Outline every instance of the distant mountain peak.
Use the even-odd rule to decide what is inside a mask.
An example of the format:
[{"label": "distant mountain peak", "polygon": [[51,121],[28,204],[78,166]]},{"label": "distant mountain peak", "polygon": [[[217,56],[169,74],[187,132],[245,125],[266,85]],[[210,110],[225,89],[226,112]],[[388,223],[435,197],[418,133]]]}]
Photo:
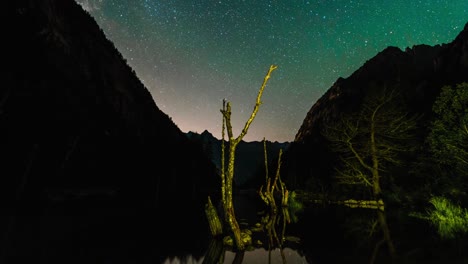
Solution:
[{"label": "distant mountain peak", "polygon": [[211,133],[207,130],[206,129],[200,134],[203,136],[207,136],[214,137],[212,133]]},{"label": "distant mountain peak", "polygon": [[[235,173],[234,179],[236,187],[246,188],[247,187],[255,187],[259,180],[258,176],[264,167],[264,146],[262,141],[255,141],[249,142],[241,141],[237,146],[236,152]],[[191,131],[186,133],[188,138],[194,142],[201,145],[205,151],[210,157],[217,168],[221,168],[221,140],[215,137],[207,130],[205,130],[200,134]],[[272,163],[278,155],[280,149],[286,150],[289,146],[289,142],[281,143],[267,141],[268,160]],[[264,180],[263,176],[260,180]]]},{"label": "distant mountain peak", "polygon": [[307,161],[302,164],[289,165],[294,170],[294,174],[310,175],[310,171],[314,170],[318,174],[326,174],[332,165],[326,165],[326,152],[329,151],[321,131],[323,126],[332,124],[337,121],[341,113],[354,113],[359,110],[362,104],[362,98],[373,91],[384,88],[394,88],[401,94],[401,98],[413,113],[420,114],[426,118],[423,122],[427,123],[432,111],[432,104],[444,85],[451,85],[468,81],[468,22],[463,29],[452,42],[433,46],[422,44],[407,48],[403,51],[396,47],[387,47],[367,61],[347,78],[340,78],[312,105],[296,135],[294,143],[290,146],[289,160],[295,162],[305,158],[301,156],[307,156]]}]

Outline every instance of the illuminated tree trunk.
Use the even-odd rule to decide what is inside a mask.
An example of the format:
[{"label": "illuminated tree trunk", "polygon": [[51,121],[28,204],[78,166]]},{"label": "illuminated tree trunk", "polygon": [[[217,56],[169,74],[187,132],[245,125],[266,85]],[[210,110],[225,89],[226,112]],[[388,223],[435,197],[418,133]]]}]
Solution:
[{"label": "illuminated tree trunk", "polygon": [[218,236],[222,234],[222,225],[218,215],[216,209],[213,205],[210,197],[208,197],[208,201],[206,205],[205,206],[205,213],[208,219],[209,228],[212,235],[214,237]]},{"label": "illuminated tree trunk", "polygon": [[282,149],[280,149],[278,159],[278,164],[276,173],[273,182],[271,182],[271,179],[268,174],[268,164],[267,159],[266,142],[264,138],[264,152],[266,172],[266,184],[264,192],[263,189],[263,185],[260,187],[259,194],[262,199],[266,204],[270,206],[270,211],[276,214],[277,210],[277,207],[274,195],[275,189],[278,189],[278,180],[281,187],[279,191],[281,192],[281,206],[287,206],[288,192],[285,185],[281,180],[280,175],[281,161],[282,153]]},{"label": "illuminated tree trunk", "polygon": [[[375,138],[376,132],[375,126],[376,122],[375,118],[382,105],[379,105],[373,112],[371,118],[370,139],[371,145],[370,145],[372,160],[372,175],[373,193],[375,201],[381,199],[381,191],[379,169],[379,154],[377,150],[377,146]],[[377,212],[379,224],[383,233],[384,239],[387,244],[390,255],[393,259],[396,255],[396,251],[392,240],[390,235],[390,231],[386,220],[385,211],[378,210]]]},{"label": "illuminated tree trunk", "polygon": [[237,146],[237,142],[232,142],[229,146],[229,152],[228,171],[225,183],[225,203],[224,201],[225,218],[232,231],[237,248],[237,249],[242,250],[244,249],[244,245],[241,238],[241,234],[239,225],[236,219],[233,203],[232,196],[232,186],[234,173],[235,151]]},{"label": "illuminated tree trunk", "polygon": [[[266,204],[270,206],[271,212],[276,213],[277,209],[275,198],[274,196],[275,188],[280,192],[281,202],[281,207],[287,207],[288,201],[289,193],[284,182],[282,182],[280,175],[281,162],[282,152],[281,148],[279,152],[277,170],[273,182],[271,182],[271,178],[269,177],[268,170],[268,160],[266,146],[266,141],[264,137],[263,141],[264,149],[264,153],[265,171],[266,181],[265,190],[263,190],[263,184],[259,190],[259,194],[261,198]],[[278,182],[279,184],[280,187],[278,187]]]},{"label": "illuminated tree trunk", "polygon": [[[238,143],[242,141],[243,137],[247,134],[248,130],[256,115],[261,104],[261,97],[272,72],[278,66],[271,65],[266,75],[258,93],[255,105],[250,117],[245,124],[243,129],[238,137],[234,138],[232,129],[231,118],[231,107],[230,103],[223,100],[223,108],[221,111],[223,117],[222,134],[222,142],[221,149],[222,147],[221,168],[221,183],[222,203],[224,211],[225,221],[233,236],[235,245],[239,251],[244,251],[245,246],[241,238],[241,231],[235,215],[232,197],[232,187],[234,175],[235,153]],[[224,144],[225,128],[227,132],[229,140],[229,149],[228,156],[229,154],[227,172],[225,168],[225,149]]]}]

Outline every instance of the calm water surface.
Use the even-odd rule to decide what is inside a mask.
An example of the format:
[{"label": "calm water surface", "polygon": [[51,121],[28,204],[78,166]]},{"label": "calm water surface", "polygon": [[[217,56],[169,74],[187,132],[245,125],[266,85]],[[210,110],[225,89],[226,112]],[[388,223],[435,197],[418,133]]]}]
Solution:
[{"label": "calm water surface", "polygon": [[[285,240],[282,247],[283,257],[280,249],[276,246],[268,248],[268,235],[265,233],[252,235],[262,241],[262,245],[246,251],[243,256],[235,261],[236,253],[229,249],[224,249],[222,263],[315,263],[319,264],[332,263],[468,263],[468,250],[463,246],[467,244],[467,237],[455,240],[445,241],[440,238],[433,227],[419,219],[410,216],[406,213],[393,209],[392,213],[387,213],[386,217],[389,225],[391,236],[397,251],[397,258],[392,262],[385,242],[379,228],[376,211],[372,209],[358,208],[351,208],[343,206],[332,206],[310,205],[295,214],[295,218],[285,225],[283,215],[279,214],[276,220],[276,231],[278,235],[284,231]],[[248,228],[260,223],[265,216],[261,202],[253,195],[244,195],[235,197],[236,213],[242,228]],[[163,263],[207,263],[203,253],[199,258],[189,255],[172,256],[165,259]]]},{"label": "calm water surface", "polygon": [[[373,258],[375,263],[392,263],[386,244],[381,242],[383,237],[376,223],[376,210],[331,206],[309,205],[299,212],[290,212],[290,223],[286,222],[282,211],[274,218],[268,215],[260,199],[251,193],[245,193],[235,197],[236,214],[242,229],[251,228],[258,223],[271,223],[274,219],[274,230],[279,238],[285,237],[280,248],[277,243],[270,243],[268,232],[253,232],[252,237],[255,244],[242,255],[212,239],[209,234],[208,225],[202,208],[192,209],[179,207],[160,209],[155,212],[120,208],[69,210],[56,208],[31,214],[0,218],[2,225],[2,247],[0,263],[119,263],[137,264],[142,263],[214,263],[213,259],[207,259],[208,253],[216,252],[216,257],[224,263],[312,263],[316,264],[341,263],[370,263]],[[417,263],[441,264],[446,263],[468,263],[468,237],[460,237],[450,240],[444,240],[440,238],[434,228],[427,223],[394,208],[388,208],[386,212],[391,235],[397,251],[398,258],[394,263],[410,264]]]}]

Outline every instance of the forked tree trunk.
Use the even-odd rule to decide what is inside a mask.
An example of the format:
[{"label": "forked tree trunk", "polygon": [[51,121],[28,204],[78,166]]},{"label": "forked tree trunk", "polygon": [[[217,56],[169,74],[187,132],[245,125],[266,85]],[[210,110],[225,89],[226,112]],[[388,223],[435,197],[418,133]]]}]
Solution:
[{"label": "forked tree trunk", "polygon": [[[239,251],[244,251],[245,246],[242,240],[240,228],[235,215],[232,197],[232,187],[234,175],[234,171],[235,153],[238,143],[242,141],[243,137],[247,134],[248,129],[255,117],[261,104],[261,97],[272,72],[278,66],[271,65],[265,77],[256,99],[256,103],[250,117],[245,124],[243,129],[238,137],[234,138],[232,130],[231,119],[231,108],[230,103],[223,100],[223,108],[221,111],[223,117],[222,124],[222,136],[221,179],[222,204],[224,210],[225,222],[227,225],[234,238],[234,243]],[[228,168],[226,173],[224,159],[225,159],[224,152],[224,138],[225,128],[227,132],[229,140],[229,149],[228,156],[229,154]],[[215,217],[207,214],[210,219],[209,222],[213,221],[213,225],[216,226],[216,222]]]}]

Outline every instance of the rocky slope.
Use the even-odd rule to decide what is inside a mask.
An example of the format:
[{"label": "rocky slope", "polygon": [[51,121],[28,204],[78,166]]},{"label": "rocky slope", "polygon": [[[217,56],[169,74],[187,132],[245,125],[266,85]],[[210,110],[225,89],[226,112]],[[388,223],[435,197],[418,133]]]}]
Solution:
[{"label": "rocky slope", "polygon": [[428,133],[424,129],[431,120],[431,107],[442,86],[460,83],[468,80],[468,23],[462,32],[450,43],[436,46],[418,45],[403,51],[395,47],[388,47],[369,60],[360,68],[347,78],[339,78],[333,85],[311,108],[297,134],[287,154],[284,174],[287,174],[292,186],[302,186],[306,182],[314,182],[316,178],[329,179],[335,164],[335,160],[320,132],[323,126],[333,124],[340,113],[350,113],[355,111],[360,107],[362,98],[377,89],[390,88],[396,89],[401,95],[410,112],[424,115],[419,124],[423,129],[419,131],[421,139]]},{"label": "rocky slope", "polygon": [[40,208],[68,200],[83,201],[87,199],[105,201],[106,205],[133,207],[157,207],[176,200],[172,197],[176,194],[190,199],[198,193],[204,196],[216,186],[211,180],[215,170],[211,163],[197,146],[191,143],[167,115],[158,109],[151,95],[111,42],[105,36],[92,17],[72,0],[46,0],[42,1],[20,0],[7,3],[4,17],[9,24],[5,32],[3,61],[6,68],[2,73],[3,84],[0,93],[0,159],[2,163],[0,182],[0,201],[9,208],[16,207]]}]

